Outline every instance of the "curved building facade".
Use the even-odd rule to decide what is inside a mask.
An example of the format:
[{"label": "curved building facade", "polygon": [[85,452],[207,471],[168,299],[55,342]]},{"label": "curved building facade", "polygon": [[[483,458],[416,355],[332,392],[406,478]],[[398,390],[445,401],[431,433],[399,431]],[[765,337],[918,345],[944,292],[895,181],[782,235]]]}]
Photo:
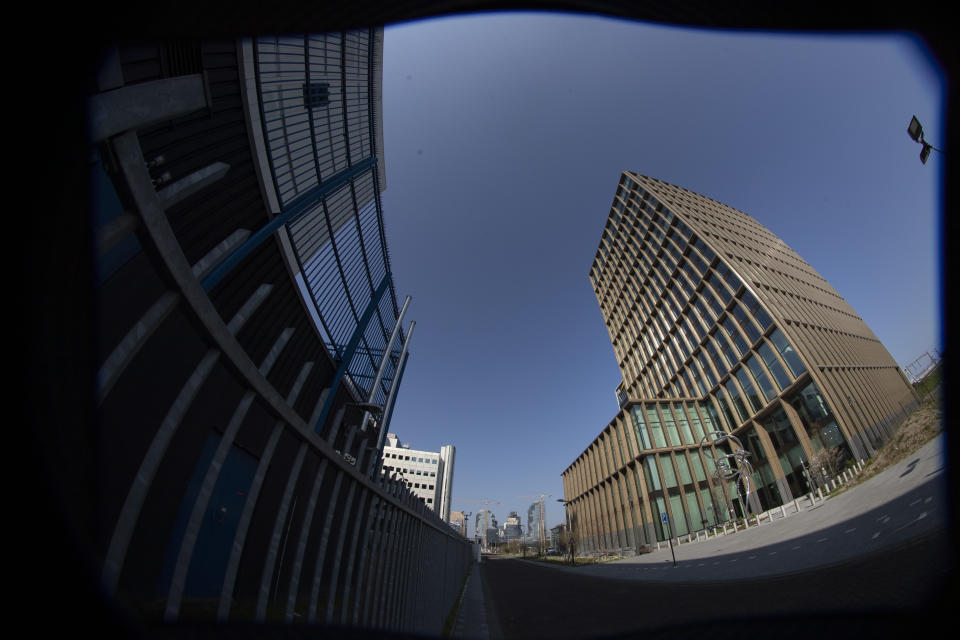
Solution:
[{"label": "curved building facade", "polygon": [[[394,289],[380,200],[385,183],[380,105],[382,30],[373,29],[312,36],[263,37],[218,42],[172,41],[123,44],[108,51],[90,105],[91,177],[97,185],[97,401],[95,534],[91,554],[99,566],[105,594],[142,619],[322,623],[439,632],[471,557],[469,546],[401,485],[379,474],[380,449],[403,371],[412,324],[405,328]],[[414,592],[429,595],[414,608]],[[436,562],[439,547],[449,556]]]},{"label": "curved building facade", "polygon": [[[846,301],[799,255],[747,214],[696,193],[639,174],[623,172],[589,276],[607,326],[623,380],[615,392],[621,411],[562,475],[572,529],[580,551],[617,550],[625,551],[783,504],[811,490],[805,465],[821,451],[832,451],[840,459],[870,458],[916,401],[915,393],[886,349]],[[730,451],[730,439],[719,450],[711,444],[720,434],[734,434],[748,452],[754,471],[749,505],[730,483],[715,480],[717,460]]]}]

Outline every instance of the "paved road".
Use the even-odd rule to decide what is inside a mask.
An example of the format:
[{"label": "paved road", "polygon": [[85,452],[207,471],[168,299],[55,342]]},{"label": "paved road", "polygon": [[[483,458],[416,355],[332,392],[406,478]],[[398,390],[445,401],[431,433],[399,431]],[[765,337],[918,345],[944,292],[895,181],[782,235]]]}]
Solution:
[{"label": "paved road", "polygon": [[945,438],[941,435],[896,465],[855,488],[790,517],[734,534],[674,547],[678,567],[673,567],[671,553],[665,544],[659,551],[618,561],[573,569],[586,575],[678,582],[704,582],[778,575],[840,563],[899,544],[946,527],[950,516],[944,457]]},{"label": "paved road", "polygon": [[643,633],[645,637],[686,637],[706,640],[718,636],[743,638],[759,632],[801,638],[914,635],[933,631],[934,617],[944,612],[944,603],[960,604],[952,592],[954,547],[947,532],[949,514],[945,483],[944,444],[942,436],[905,460],[862,485],[795,516],[737,534],[677,547],[678,567],[674,567],[667,549],[624,561],[564,569],[527,561],[491,558],[482,563],[473,590],[474,603],[482,597],[485,634],[475,624],[460,628],[457,636],[501,638],[592,638]]},{"label": "paved road", "polygon": [[754,632],[772,633],[774,638],[873,637],[908,637],[935,632],[935,620],[943,614],[946,573],[931,569],[949,548],[945,535],[932,534],[898,548],[895,560],[881,552],[844,564],[791,575],[711,583],[666,583],[579,575],[520,560],[493,559],[484,567],[491,601],[487,602],[490,638],[598,638],[636,634],[645,637],[680,637],[706,640],[721,637],[750,638]]}]

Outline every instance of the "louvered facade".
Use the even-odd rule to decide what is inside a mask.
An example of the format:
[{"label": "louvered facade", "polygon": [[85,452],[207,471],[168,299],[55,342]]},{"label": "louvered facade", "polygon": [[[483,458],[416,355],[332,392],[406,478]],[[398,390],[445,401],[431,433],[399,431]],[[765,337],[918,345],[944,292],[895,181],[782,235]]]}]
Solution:
[{"label": "louvered facade", "polygon": [[[860,317],[824,278],[774,234],[743,212],[686,189],[633,173],[623,172],[589,277],[603,314],[623,380],[615,392],[621,412],[561,475],[579,549],[631,549],[785,503],[809,491],[811,480],[803,465],[822,450],[836,450],[846,459],[871,457],[917,399],[895,361]],[[751,455],[754,491],[747,506],[731,485],[715,480],[716,460],[724,454],[713,449],[711,432],[734,434]]]}]

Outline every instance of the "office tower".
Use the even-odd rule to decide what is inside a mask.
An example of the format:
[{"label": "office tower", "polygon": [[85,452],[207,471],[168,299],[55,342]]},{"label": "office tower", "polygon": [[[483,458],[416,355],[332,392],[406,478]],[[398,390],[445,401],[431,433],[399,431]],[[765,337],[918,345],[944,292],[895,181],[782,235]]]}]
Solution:
[{"label": "office tower", "polygon": [[[573,532],[581,549],[630,549],[783,504],[811,490],[817,471],[806,468],[824,450],[840,461],[871,457],[917,399],[892,357],[853,309],[814,269],[782,241],[747,214],[696,193],[639,174],[623,172],[589,276],[607,327],[623,380],[615,394],[621,410],[592,443],[562,474]],[[717,464],[735,443],[727,439],[720,448],[709,444],[723,434],[733,434],[748,452],[753,471],[749,506],[735,486],[714,479]]]},{"label": "office tower", "polygon": [[484,509],[477,512],[475,516],[474,536],[475,540],[486,548],[499,542],[499,530],[496,518],[492,511]]},{"label": "office tower", "polygon": [[439,452],[412,449],[410,443],[401,443],[395,433],[388,433],[382,455],[382,473],[401,482],[428,507],[439,515],[444,522],[450,522],[449,517],[450,496],[454,466],[454,456],[455,448],[451,445],[444,445]]},{"label": "office tower", "polygon": [[[404,489],[374,473],[406,358],[412,324],[405,328],[391,273],[380,196],[385,186],[381,114],[382,30],[371,29],[311,36],[263,36],[243,40],[125,43],[107,52],[90,105],[91,176],[96,186],[98,357],[95,514],[92,554],[107,595],[147,620],[238,620],[378,625],[414,631],[420,623],[404,614],[385,622],[383,580],[430,587],[438,576],[390,574],[394,554],[420,559],[454,536],[447,565],[462,576],[469,562],[469,548]],[[449,611],[446,590],[425,606]]]},{"label": "office tower", "polygon": [[452,511],[451,514],[449,523],[452,529],[456,531],[460,536],[467,537],[467,515],[462,511]]},{"label": "office tower", "polygon": [[508,516],[505,523],[502,525],[501,538],[504,542],[508,542],[522,538],[522,524],[516,511],[511,511]]}]

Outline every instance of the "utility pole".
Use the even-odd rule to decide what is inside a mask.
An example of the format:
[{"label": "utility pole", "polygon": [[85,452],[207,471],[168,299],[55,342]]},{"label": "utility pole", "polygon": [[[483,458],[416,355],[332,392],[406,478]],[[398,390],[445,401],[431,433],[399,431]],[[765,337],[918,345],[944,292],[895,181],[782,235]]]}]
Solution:
[{"label": "utility pole", "polygon": [[487,550],[487,532],[488,526],[489,504],[500,504],[500,501],[493,501],[486,499],[480,500],[464,499],[460,499],[461,502],[466,502],[479,503],[484,505],[484,522],[482,542],[482,548]]},{"label": "utility pole", "polygon": [[552,494],[546,494],[541,493],[534,495],[516,496],[519,498],[537,498],[539,502],[539,530],[538,534],[539,542],[539,550],[541,556],[544,552],[544,544],[546,536],[545,532],[544,511],[543,501],[545,497],[552,497]]}]

